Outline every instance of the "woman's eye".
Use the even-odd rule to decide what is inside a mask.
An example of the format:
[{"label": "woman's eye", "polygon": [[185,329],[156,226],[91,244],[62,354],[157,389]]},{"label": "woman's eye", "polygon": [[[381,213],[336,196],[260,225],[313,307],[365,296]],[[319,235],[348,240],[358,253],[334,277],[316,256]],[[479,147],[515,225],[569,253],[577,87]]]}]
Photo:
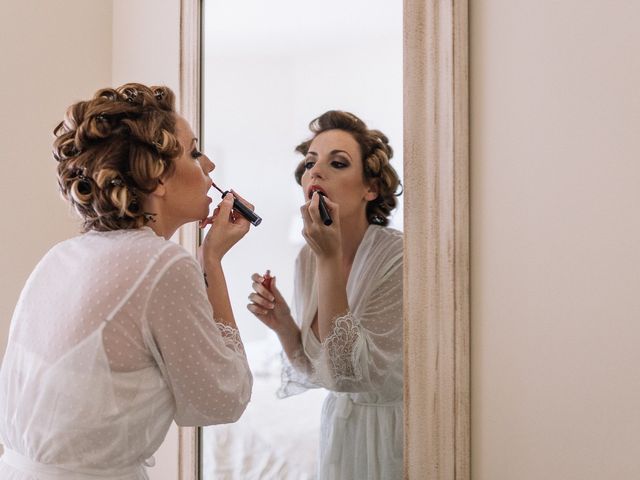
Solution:
[{"label": "woman's eye", "polygon": [[348,165],[344,162],[338,160],[334,160],[331,164],[332,166],[339,169],[347,167]]},{"label": "woman's eye", "polygon": [[193,150],[191,153],[192,158],[197,159],[202,156],[202,154],[201,152],[197,150]]},{"label": "woman's eye", "polygon": [[309,161],[304,163],[304,168],[307,170],[312,169],[315,163],[316,162]]}]

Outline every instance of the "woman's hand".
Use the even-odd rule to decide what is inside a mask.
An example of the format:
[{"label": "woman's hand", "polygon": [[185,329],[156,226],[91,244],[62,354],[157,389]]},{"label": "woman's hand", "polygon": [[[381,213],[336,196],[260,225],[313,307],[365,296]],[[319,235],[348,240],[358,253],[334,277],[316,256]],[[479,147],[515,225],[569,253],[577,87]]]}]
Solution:
[{"label": "woman's hand", "polygon": [[280,336],[287,336],[298,333],[298,328],[291,315],[289,306],[277,288],[276,283],[276,278],[272,276],[271,286],[270,290],[263,285],[264,277],[256,273],[251,276],[253,292],[248,297],[251,302],[246,308],[268,327]]},{"label": "woman's hand", "polygon": [[230,248],[234,246],[240,239],[244,237],[249,230],[250,226],[250,222],[237,212],[232,211],[233,207],[234,197],[238,198],[248,207],[253,211],[254,206],[247,202],[235,193],[228,193],[218,205],[212,216],[202,220],[199,227],[203,228],[210,223],[211,227],[203,241],[201,249],[202,257],[205,262],[209,260],[216,261],[220,261]]},{"label": "woman's hand", "polygon": [[319,210],[319,192],[314,192],[311,199],[300,208],[302,214],[304,225],[302,233],[307,243],[318,257],[325,258],[335,257],[341,254],[341,234],[339,216],[339,205],[324,197],[324,201],[331,215],[334,220],[332,224],[328,226],[324,225]]}]

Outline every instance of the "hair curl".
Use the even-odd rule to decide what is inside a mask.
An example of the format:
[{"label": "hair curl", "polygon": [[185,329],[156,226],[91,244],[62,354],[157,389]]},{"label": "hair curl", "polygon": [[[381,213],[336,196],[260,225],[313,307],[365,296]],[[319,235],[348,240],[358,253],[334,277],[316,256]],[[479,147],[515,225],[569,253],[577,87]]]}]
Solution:
[{"label": "hair curl", "polygon": [[91,100],[78,102],[69,107],[62,122],[54,130],[53,156],[58,163],[57,170],[58,182],[62,196],[71,203],[83,220],[83,231],[94,230],[103,231],[139,228],[153,219],[153,213],[143,211],[142,204],[145,197],[156,189],[162,178],[172,174],[175,168],[175,160],[183,151],[176,135],[175,94],[168,88],[129,83],[114,89],[108,88],[99,90]]},{"label": "hair curl", "polygon": [[[397,198],[402,192],[396,193],[401,184],[398,174],[390,163],[390,160],[393,156],[393,148],[389,145],[387,136],[378,130],[369,129],[363,121],[351,113],[337,110],[331,110],[312,120],[309,125],[309,129],[314,134],[312,138],[298,145],[294,150],[306,156],[313,139],[322,132],[337,129],[350,133],[359,145],[362,154],[363,174],[365,181],[374,183],[378,190],[378,197],[367,204],[366,209],[367,220],[371,224],[388,225],[390,214],[397,204]],[[295,175],[297,183],[301,185],[301,179],[305,170],[305,160],[303,159],[296,168]]]}]

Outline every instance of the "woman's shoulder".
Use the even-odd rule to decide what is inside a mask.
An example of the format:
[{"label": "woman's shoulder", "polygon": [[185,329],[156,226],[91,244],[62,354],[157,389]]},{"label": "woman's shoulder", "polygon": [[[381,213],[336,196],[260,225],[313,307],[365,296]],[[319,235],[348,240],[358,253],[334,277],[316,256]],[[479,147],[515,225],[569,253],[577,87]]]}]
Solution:
[{"label": "woman's shoulder", "polygon": [[371,240],[373,244],[382,249],[385,249],[390,254],[396,254],[403,251],[403,232],[394,228],[385,226],[375,225],[371,225],[369,228],[371,232]]},{"label": "woman's shoulder", "polygon": [[153,264],[164,264],[171,263],[177,259],[185,258],[196,261],[181,245],[157,235],[148,227],[135,229],[119,230],[102,232],[90,231],[83,234],[58,243],[48,252],[47,256],[70,256],[97,267],[102,264],[106,266],[119,266],[134,270],[138,267],[142,269]]}]

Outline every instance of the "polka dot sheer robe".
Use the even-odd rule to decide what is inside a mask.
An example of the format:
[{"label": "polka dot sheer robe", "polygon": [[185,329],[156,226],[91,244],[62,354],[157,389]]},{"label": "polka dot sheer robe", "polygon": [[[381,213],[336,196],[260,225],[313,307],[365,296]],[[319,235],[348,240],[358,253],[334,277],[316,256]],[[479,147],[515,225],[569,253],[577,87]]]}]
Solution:
[{"label": "polka dot sheer robe", "polygon": [[173,419],[181,426],[209,425],[236,421],[250,399],[252,379],[238,331],[215,321],[199,264],[181,247],[158,236],[148,227],[134,230],[90,232],[57,245],[46,254],[27,281],[13,315],[9,340],[0,375],[0,435],[6,452],[0,463],[0,478],[15,480],[59,478],[71,479],[101,478],[135,480],[148,478],[144,467],[162,442]]}]

